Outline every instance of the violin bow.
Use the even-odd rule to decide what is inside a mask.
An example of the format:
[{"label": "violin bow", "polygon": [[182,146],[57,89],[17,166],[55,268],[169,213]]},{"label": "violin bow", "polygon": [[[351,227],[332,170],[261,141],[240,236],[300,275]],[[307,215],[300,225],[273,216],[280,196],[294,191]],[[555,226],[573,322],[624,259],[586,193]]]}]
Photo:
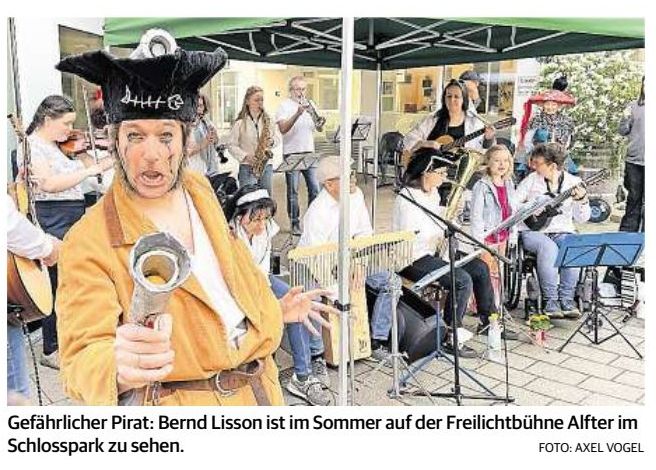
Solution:
[{"label": "violin bow", "polygon": [[[98,164],[98,157],[96,152],[96,148],[94,132],[90,112],[88,100],[88,95],[86,87],[82,84],[83,97],[86,117],[87,121],[89,140],[91,145],[92,155],[95,164]],[[103,180],[101,172],[96,175],[98,184],[101,185]],[[99,198],[100,192],[98,189],[97,194]]]}]

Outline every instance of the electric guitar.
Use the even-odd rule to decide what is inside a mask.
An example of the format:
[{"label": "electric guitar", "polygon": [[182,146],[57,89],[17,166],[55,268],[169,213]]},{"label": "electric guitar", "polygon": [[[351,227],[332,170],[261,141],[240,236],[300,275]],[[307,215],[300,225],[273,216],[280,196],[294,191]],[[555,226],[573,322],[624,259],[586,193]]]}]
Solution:
[{"label": "electric guitar", "polygon": [[583,187],[593,186],[606,179],[611,175],[609,169],[602,169],[592,175],[574,186],[556,196],[551,193],[546,194],[554,199],[537,215],[531,215],[523,221],[531,231],[538,231],[546,227],[556,215],[560,214],[559,207],[564,201],[571,197],[575,189]]}]

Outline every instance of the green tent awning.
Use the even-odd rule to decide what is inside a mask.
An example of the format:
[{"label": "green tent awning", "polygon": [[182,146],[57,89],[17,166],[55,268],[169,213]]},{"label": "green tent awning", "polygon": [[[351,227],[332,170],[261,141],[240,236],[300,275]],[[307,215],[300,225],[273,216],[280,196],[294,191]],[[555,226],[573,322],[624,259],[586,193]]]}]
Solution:
[{"label": "green tent awning", "polygon": [[[633,18],[356,18],[355,23],[354,68],[375,69],[379,63],[383,69],[394,69],[462,63],[494,61],[575,53],[637,48],[644,48],[644,19]],[[107,18],[105,24],[105,44],[116,46],[134,46],[145,31],[154,27],[164,28],[173,34],[181,46],[187,49],[212,50],[219,46],[223,47],[232,59],[314,66],[341,67],[341,18]]]}]

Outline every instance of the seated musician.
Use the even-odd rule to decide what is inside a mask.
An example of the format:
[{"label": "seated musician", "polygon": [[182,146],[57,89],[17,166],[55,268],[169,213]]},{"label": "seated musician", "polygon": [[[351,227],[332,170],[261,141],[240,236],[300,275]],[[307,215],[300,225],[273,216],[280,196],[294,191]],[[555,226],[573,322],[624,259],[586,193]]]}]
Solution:
[{"label": "seated musician", "polygon": [[[574,301],[575,288],[579,277],[579,268],[560,269],[554,266],[560,242],[565,235],[576,232],[573,222],[582,223],[588,220],[591,214],[587,191],[582,188],[576,188],[571,198],[565,200],[559,208],[559,214],[554,216],[550,223],[539,231],[531,231],[524,223],[520,227],[523,246],[527,251],[537,254],[538,275],[544,302],[544,313],[553,318],[578,318],[580,313]],[[580,183],[581,179],[564,170],[565,152],[558,143],[537,144],[531,153],[531,162],[535,171],[528,175],[518,186],[516,192],[517,202],[521,204],[549,193],[557,195]]]},{"label": "seated musician", "polygon": [[[440,137],[448,136],[456,140],[483,128],[483,122],[471,105],[470,98],[464,82],[453,79],[445,86],[441,98],[442,106],[438,111],[429,115],[421,121],[410,131],[406,135],[403,142],[405,151],[412,154],[420,148],[426,148],[439,149],[441,145],[437,141]],[[483,135],[465,143],[465,147],[481,151],[489,147],[495,143],[495,131],[493,127],[487,126]],[[450,185],[446,184],[440,191],[440,196],[445,202]]]},{"label": "seated musician", "polygon": [[[138,396],[130,390],[146,388],[146,403],[169,405],[257,405],[282,404],[282,393],[273,354],[280,344],[283,322],[304,321],[312,309],[312,294],[291,291],[278,301],[244,244],[233,236],[207,179],[186,169],[185,145],[190,123],[195,117],[198,92],[225,64],[228,56],[220,49],[210,53],[177,49],[175,53],[144,59],[117,58],[102,50],[64,58],[58,65],[58,70],[69,72],[102,86],[110,129],[111,147],[118,175],[106,195],[68,232],[61,251],[57,303],[63,387],[68,395],[87,404],[117,405],[120,395]],[[180,241],[190,256],[191,274],[185,283],[171,294],[166,311],[159,316],[157,330],[129,322],[134,281],[129,269],[129,256],[136,241],[144,235],[165,230]]]},{"label": "seated musician", "polygon": [[[309,246],[338,242],[339,228],[340,166],[340,157],[336,156],[322,158],[318,168],[317,175],[320,183],[323,187],[318,196],[309,207],[304,217],[303,231],[298,246]],[[369,286],[379,292],[374,306],[371,323],[371,336],[372,358],[377,361],[384,361],[388,356],[388,350],[385,344],[388,340],[391,327],[391,321],[392,301],[399,301],[392,297],[389,275],[385,272],[367,276],[366,282]],[[373,235],[373,229],[362,191],[356,185],[355,175],[351,175],[350,185],[350,238]],[[396,276],[392,276],[391,282],[396,284],[400,290],[400,279]],[[313,350],[313,355],[323,353],[323,343],[320,350],[317,343],[317,348]]]},{"label": "seated musician", "polygon": [[[239,189],[226,205],[225,213],[234,234],[247,245],[255,262],[268,278],[274,295],[280,299],[291,289],[286,283],[270,273],[270,262],[273,237],[278,233],[279,227],[273,219],[277,208],[276,203],[269,195],[268,191],[256,185],[247,185]],[[313,373],[310,361],[310,345],[321,341],[320,333],[314,329],[310,321],[306,320],[305,329],[301,323],[286,324],[286,329],[289,339],[294,367],[294,373],[287,386],[289,392],[313,405],[325,406],[330,404],[331,396],[322,383]],[[329,323],[320,317],[314,317],[321,325],[329,327]],[[312,339],[309,333],[313,333],[318,339]]]},{"label": "seated musician", "polygon": [[[413,281],[417,281],[427,274],[446,265],[448,262],[436,256],[436,249],[444,237],[444,230],[422,208],[426,209],[438,215],[442,215],[445,209],[438,204],[437,190],[445,178],[447,169],[451,162],[437,151],[430,149],[416,152],[404,175],[405,186],[395,201],[392,226],[394,230],[416,231],[417,235],[413,250],[413,263],[401,271],[401,275]],[[479,314],[484,319],[497,310],[494,300],[494,294],[490,280],[490,274],[487,265],[479,259],[473,259],[462,267],[455,269],[455,277],[456,293],[448,292],[444,321],[450,327],[453,323],[451,316],[450,303],[455,296],[457,321],[459,328],[473,290]],[[463,344],[459,351],[460,357],[476,357],[476,351]],[[450,290],[450,279],[448,273],[436,281],[443,287]],[[452,355],[453,346],[449,336],[443,350]],[[416,202],[420,207],[405,199],[403,195]]]},{"label": "seated musician", "polygon": [[[515,188],[512,178],[513,158],[507,147],[503,145],[495,145],[486,151],[485,158],[486,174],[473,186],[471,204],[471,235],[475,238],[497,250],[500,254],[505,254],[508,242],[517,240],[517,231],[516,227],[505,229],[495,234],[488,234],[491,230],[510,217],[516,209],[516,202],[514,194]],[[488,253],[484,252],[480,257],[487,265],[493,277],[498,279],[499,273],[497,261]],[[481,325],[480,331],[486,334],[489,323],[489,312],[479,310]],[[517,334],[507,328],[502,334],[511,340],[517,339]],[[497,302],[501,301],[497,292],[496,298]],[[493,283],[493,287],[498,285],[498,281]]]}]

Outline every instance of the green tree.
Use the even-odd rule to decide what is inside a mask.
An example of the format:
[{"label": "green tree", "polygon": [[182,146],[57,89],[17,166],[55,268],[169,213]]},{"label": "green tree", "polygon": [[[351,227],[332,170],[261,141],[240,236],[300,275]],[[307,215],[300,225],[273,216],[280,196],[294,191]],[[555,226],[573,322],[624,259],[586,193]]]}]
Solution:
[{"label": "green tree", "polygon": [[541,90],[551,87],[554,79],[563,73],[567,75],[569,84],[568,90],[577,98],[577,105],[564,111],[571,116],[575,124],[575,142],[572,152],[575,158],[580,157],[600,149],[607,155],[611,154],[613,166],[617,166],[626,149],[626,139],[617,133],[618,125],[628,102],[638,97],[645,64],[637,58],[638,51],[628,51],[578,54],[548,57],[540,60],[542,64],[539,86]]}]

